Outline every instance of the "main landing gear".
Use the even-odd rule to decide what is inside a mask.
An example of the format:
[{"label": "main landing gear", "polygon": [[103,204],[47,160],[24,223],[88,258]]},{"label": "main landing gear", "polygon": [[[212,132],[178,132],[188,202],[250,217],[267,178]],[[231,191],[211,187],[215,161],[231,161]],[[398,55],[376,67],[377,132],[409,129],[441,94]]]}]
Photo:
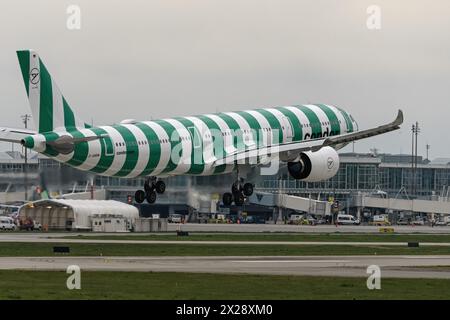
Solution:
[{"label": "main landing gear", "polygon": [[166,186],[164,182],[153,177],[147,179],[144,184],[144,190],[137,190],[135,193],[135,201],[138,203],[142,203],[145,199],[150,204],[154,203],[156,201],[157,193],[159,194],[163,194],[166,188]]},{"label": "main landing gear", "polygon": [[231,205],[234,201],[235,205],[240,206],[244,205],[245,197],[250,197],[253,193],[254,186],[252,183],[248,183],[242,184],[241,180],[236,180],[238,181],[234,182],[231,188],[231,193],[228,192],[223,194],[223,196],[222,200],[224,205],[227,206]]}]

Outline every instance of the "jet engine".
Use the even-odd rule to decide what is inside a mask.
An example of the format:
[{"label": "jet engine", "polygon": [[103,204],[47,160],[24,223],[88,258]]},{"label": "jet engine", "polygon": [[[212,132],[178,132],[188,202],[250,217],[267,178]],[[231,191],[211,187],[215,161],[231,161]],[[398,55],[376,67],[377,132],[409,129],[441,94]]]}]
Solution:
[{"label": "jet engine", "polygon": [[331,147],[324,147],[314,153],[310,151],[302,153],[293,161],[287,163],[288,170],[291,176],[296,179],[302,180],[306,182],[316,182],[326,180],[335,176],[339,168],[339,156],[335,149]]}]

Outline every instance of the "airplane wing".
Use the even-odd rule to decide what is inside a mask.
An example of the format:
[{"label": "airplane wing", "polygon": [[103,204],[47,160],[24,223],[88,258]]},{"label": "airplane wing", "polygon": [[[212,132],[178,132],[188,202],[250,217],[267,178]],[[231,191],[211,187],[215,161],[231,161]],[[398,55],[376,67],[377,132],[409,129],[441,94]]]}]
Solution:
[{"label": "airplane wing", "polygon": [[355,132],[324,138],[314,139],[305,141],[285,143],[284,144],[255,148],[247,150],[238,151],[223,158],[214,161],[213,165],[233,164],[237,161],[243,161],[249,159],[256,159],[259,157],[279,154],[284,161],[291,161],[297,157],[299,153],[309,151],[317,151],[326,146],[333,146],[344,145],[350,142],[378,135],[399,129],[401,124],[403,123],[403,112],[399,109],[396,119],[390,123],[373,128]]},{"label": "airplane wing", "polygon": [[337,144],[346,143],[378,135],[399,129],[401,124],[403,123],[403,111],[399,110],[396,118],[393,122],[373,128],[341,135],[337,136],[330,137],[324,140],[324,146],[333,146]]},{"label": "airplane wing", "polygon": [[0,141],[11,142],[16,143],[20,143],[23,138],[30,135],[36,134],[36,132],[32,130],[24,129],[9,128],[5,127],[0,127]]}]

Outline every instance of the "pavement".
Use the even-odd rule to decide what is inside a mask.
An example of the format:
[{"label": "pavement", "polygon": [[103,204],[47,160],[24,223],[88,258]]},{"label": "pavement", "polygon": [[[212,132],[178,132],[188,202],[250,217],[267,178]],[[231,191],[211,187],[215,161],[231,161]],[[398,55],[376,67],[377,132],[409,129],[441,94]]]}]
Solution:
[{"label": "pavement", "polygon": [[[166,244],[189,245],[195,244],[218,245],[306,245],[341,245],[364,246],[407,246],[408,242],[370,242],[338,241],[216,241],[208,240],[204,241],[196,240],[125,240],[116,239],[114,240],[98,239],[91,239],[90,236],[99,236],[112,235],[116,236],[125,235],[143,235],[141,234],[122,234],[112,233],[108,234],[102,233],[42,233],[38,232],[22,233],[5,232],[0,234],[0,242],[17,243],[21,242],[26,243],[95,243],[102,244],[106,243],[113,244]],[[450,242],[420,242],[420,246],[450,246]],[[83,235],[83,239],[74,239],[64,238],[70,236],[75,237],[78,235]]]},{"label": "pavement", "polygon": [[[317,233],[379,233],[380,227],[374,226],[349,226],[319,225],[314,226],[306,225],[296,225],[274,224],[229,224],[219,223],[215,224],[211,223],[207,224],[189,223],[184,224],[168,224],[168,231],[175,231],[179,229],[190,232],[294,232]],[[448,226],[439,227],[421,226],[389,226],[395,229],[395,233],[415,233],[438,234],[450,234],[450,227]]]},{"label": "pavement", "polygon": [[100,271],[174,272],[217,273],[289,275],[361,277],[368,278],[367,267],[371,265],[378,265],[381,270],[381,277],[392,278],[433,278],[450,279],[450,256],[260,256],[244,257],[240,256],[186,257],[174,256],[170,257],[0,257],[0,269],[6,270],[10,269],[37,270],[65,270],[70,265],[78,265],[82,271]]}]

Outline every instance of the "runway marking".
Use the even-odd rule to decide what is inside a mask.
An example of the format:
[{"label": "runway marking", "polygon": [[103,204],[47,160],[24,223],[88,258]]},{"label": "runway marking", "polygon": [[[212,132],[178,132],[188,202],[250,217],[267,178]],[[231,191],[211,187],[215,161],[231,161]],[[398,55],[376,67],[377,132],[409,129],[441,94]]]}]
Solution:
[{"label": "runway marking", "polygon": [[233,260],[230,262],[259,263],[344,263],[353,262],[353,260]]},{"label": "runway marking", "polygon": [[450,259],[450,256],[402,256],[399,258],[406,259]]}]

